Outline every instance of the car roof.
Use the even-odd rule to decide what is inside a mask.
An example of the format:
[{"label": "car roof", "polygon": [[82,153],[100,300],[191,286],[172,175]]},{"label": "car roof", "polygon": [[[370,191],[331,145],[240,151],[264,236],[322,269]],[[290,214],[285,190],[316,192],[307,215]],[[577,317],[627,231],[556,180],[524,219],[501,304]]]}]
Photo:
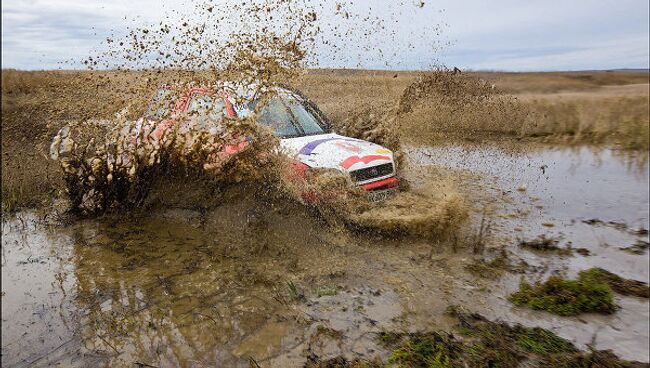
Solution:
[{"label": "car roof", "polygon": [[181,92],[183,95],[190,96],[197,93],[212,94],[217,94],[224,93],[224,96],[232,98],[240,102],[249,102],[255,100],[265,93],[275,93],[281,96],[292,97],[302,101],[306,99],[301,93],[287,86],[280,84],[276,84],[268,86],[264,86],[256,83],[247,84],[229,81],[220,81],[210,85],[201,85],[197,84],[183,85],[176,84],[170,85],[163,85],[158,90],[172,90]]}]

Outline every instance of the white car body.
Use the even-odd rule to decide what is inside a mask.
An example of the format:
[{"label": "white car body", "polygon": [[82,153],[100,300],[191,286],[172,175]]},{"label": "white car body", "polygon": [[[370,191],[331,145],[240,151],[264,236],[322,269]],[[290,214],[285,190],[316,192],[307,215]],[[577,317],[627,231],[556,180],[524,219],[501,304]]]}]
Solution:
[{"label": "white car body", "polygon": [[281,145],[289,154],[293,154],[299,161],[310,167],[336,169],[353,175],[358,172],[367,172],[369,177],[356,180],[356,184],[363,185],[394,177],[395,173],[395,165],[393,152],[384,147],[364,140],[347,137],[332,133],[281,139]]},{"label": "white car body", "polygon": [[[367,190],[394,188],[399,184],[395,176],[396,167],[393,152],[386,148],[374,143],[359,139],[342,136],[332,132],[323,114],[316,106],[300,93],[281,86],[275,86],[268,88],[259,88],[254,84],[245,85],[227,82],[211,87],[192,87],[185,94],[185,103],[176,103],[174,113],[185,113],[195,97],[199,99],[210,96],[207,101],[224,101],[223,114],[232,118],[236,117],[243,118],[249,116],[256,110],[258,123],[273,128],[280,139],[283,151],[303,164],[311,168],[321,168],[336,169],[349,174],[356,184]],[[164,99],[169,88],[163,88],[156,94]],[[271,99],[260,99],[261,93],[272,93]],[[172,122],[163,122],[160,134]],[[150,107],[157,111],[156,96]],[[265,105],[256,106],[263,100]]]}]

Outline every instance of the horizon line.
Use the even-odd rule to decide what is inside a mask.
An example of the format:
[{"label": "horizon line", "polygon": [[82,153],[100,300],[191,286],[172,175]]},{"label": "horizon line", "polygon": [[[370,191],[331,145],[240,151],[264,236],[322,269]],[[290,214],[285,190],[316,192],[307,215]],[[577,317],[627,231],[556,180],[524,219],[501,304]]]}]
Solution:
[{"label": "horizon line", "polygon": [[[472,73],[569,73],[573,72],[577,73],[582,72],[650,72],[650,67],[632,68],[615,68],[593,69],[557,69],[535,70],[518,70],[496,69],[480,69],[453,67],[446,67],[422,69],[390,69],[346,67],[325,67],[321,68],[304,68],[308,71],[349,71],[390,72],[404,73],[425,72],[435,70],[447,69],[452,70],[456,68],[463,72]],[[0,70],[5,71],[34,72],[142,72],[155,70],[170,71],[191,71],[188,69],[157,69],[153,68],[149,69],[24,69],[12,67],[6,68],[2,67]],[[209,69],[204,70],[197,70],[197,72],[209,71]]]}]

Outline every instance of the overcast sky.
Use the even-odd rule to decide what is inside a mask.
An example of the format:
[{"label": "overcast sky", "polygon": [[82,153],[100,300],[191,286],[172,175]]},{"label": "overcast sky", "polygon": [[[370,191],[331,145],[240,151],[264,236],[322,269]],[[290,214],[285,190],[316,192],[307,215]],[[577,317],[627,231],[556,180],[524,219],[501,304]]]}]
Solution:
[{"label": "overcast sky", "polygon": [[[473,69],[525,71],[536,70],[568,70],[634,68],[649,68],[648,0],[576,0],[572,1],[540,0],[468,0],[464,1],[442,0],[425,0],[422,8],[419,0],[405,0],[398,6],[395,0],[370,1],[356,1],[353,7],[358,13],[370,12],[385,19],[394,35],[388,46],[397,57],[382,59],[373,52],[360,56],[332,59],[325,53],[318,57],[320,66],[408,69],[421,69],[437,64]],[[164,6],[155,0],[2,0],[2,68],[49,69],[81,67],[78,62],[86,57],[111,34],[123,32],[127,25],[159,23],[165,15],[178,13],[190,8],[185,0],[164,1]],[[378,46],[367,39],[351,39],[351,45],[357,46],[367,41],[370,49]],[[423,46],[433,39],[445,47],[435,50]],[[442,24],[442,36],[431,34],[433,24]],[[335,0],[327,0],[325,7],[335,8]],[[72,64],[60,64],[66,60],[73,60]],[[416,45],[407,49],[406,44]]]}]

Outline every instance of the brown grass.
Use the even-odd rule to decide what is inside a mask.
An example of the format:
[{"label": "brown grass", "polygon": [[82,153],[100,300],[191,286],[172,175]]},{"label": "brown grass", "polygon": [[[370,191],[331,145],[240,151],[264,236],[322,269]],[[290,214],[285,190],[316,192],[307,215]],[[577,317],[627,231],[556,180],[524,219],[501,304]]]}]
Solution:
[{"label": "brown grass", "polygon": [[[502,139],[523,138],[565,143],[614,144],[633,149],[648,149],[648,71],[642,72],[526,73],[462,73],[470,85],[481,86],[490,98],[469,99],[458,93],[453,103],[435,96],[429,96],[413,107],[412,111],[403,113],[394,123],[399,125],[401,138],[427,144],[449,139]],[[141,113],[154,89],[164,81],[178,76],[179,72],[159,74],[140,72],[98,72],[50,71],[28,72],[2,69],[2,186],[3,208],[8,209],[41,203],[62,187],[58,168],[47,160],[49,144],[56,131],[68,120],[82,121],[91,118],[108,118],[128,106],[131,119]],[[381,120],[386,112],[397,106],[404,92],[422,73],[415,72],[330,70],[309,70],[293,84],[315,101],[337,126],[341,127],[352,116],[375,114],[374,120]],[[516,100],[503,93],[515,93]]]},{"label": "brown grass", "polygon": [[496,72],[490,73],[482,72],[472,73],[495,84],[503,92],[512,94],[533,93],[557,93],[567,91],[593,91],[605,86],[615,86],[637,84],[648,84],[650,74],[646,71],[588,71],[584,72],[549,72],[527,73],[516,73]]},{"label": "brown grass", "polygon": [[343,132],[350,132],[349,119],[357,123],[359,112],[373,120],[403,102],[406,87],[420,84],[419,101],[413,102],[415,94],[405,99],[410,105],[393,123],[398,124],[400,138],[419,144],[432,144],[451,139],[473,140],[522,138],[539,140],[552,143],[616,145],[628,149],[647,149],[650,145],[649,133],[648,72],[506,73],[466,73],[459,75],[440,73],[436,76],[414,72],[352,71],[320,70],[309,72],[298,85],[321,106]]},{"label": "brown grass", "polygon": [[545,141],[563,141],[568,143],[613,144],[628,149],[642,149],[647,150],[649,146],[648,117],[649,102],[647,96],[632,96],[628,97],[606,97],[598,99],[569,100],[540,99],[525,103],[534,114],[525,121],[518,134],[533,137],[545,137]]}]

